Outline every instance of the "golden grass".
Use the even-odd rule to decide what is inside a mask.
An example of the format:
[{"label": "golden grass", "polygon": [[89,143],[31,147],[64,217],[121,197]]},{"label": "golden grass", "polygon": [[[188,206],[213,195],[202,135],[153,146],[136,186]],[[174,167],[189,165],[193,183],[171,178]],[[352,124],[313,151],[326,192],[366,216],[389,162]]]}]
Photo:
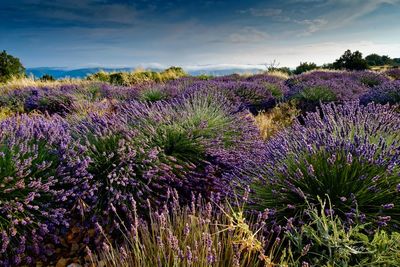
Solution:
[{"label": "golden grass", "polygon": [[94,82],[82,79],[70,79],[72,78],[63,79],[52,81],[45,81],[37,79],[35,79],[32,77],[24,77],[22,78],[13,78],[8,81],[4,83],[0,83],[0,94],[6,92],[11,91],[17,89],[29,87],[50,87],[50,88],[62,85],[76,84],[81,85],[87,85]]},{"label": "golden grass", "polygon": [[266,74],[277,77],[282,79],[286,79],[285,80],[289,78],[290,76],[289,74],[281,71],[275,70],[271,71],[266,72]]},{"label": "golden grass", "polygon": [[259,129],[263,139],[266,140],[274,136],[276,133],[292,124],[296,118],[296,117],[300,115],[300,111],[297,109],[293,103],[282,103],[279,104],[269,112],[265,112],[255,116],[255,122]]},{"label": "golden grass", "polygon": [[[116,248],[103,231],[103,235],[106,239],[102,250],[96,256],[89,251],[88,255],[93,266],[115,267],[124,266],[129,267],[166,266],[199,267],[213,266],[218,267],[233,266],[238,267],[257,266],[261,267],[286,266],[285,261],[276,254],[281,250],[282,242],[275,242],[272,236],[270,240],[271,248],[266,252],[263,243],[263,228],[265,224],[248,221],[244,215],[244,206],[234,208],[228,204],[221,206],[216,203],[202,203],[201,199],[193,202],[191,206],[179,206],[177,197],[174,197],[172,207],[155,214],[150,213],[150,223],[137,222],[133,223],[134,228],[126,234],[121,232],[127,242],[122,246]],[[138,216],[134,215],[135,221]]]}]

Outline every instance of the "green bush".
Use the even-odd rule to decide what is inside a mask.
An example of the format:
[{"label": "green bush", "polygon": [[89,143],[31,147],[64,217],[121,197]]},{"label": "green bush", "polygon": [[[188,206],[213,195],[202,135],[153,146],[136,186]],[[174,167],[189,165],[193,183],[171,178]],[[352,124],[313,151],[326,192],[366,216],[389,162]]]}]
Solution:
[{"label": "green bush", "polygon": [[330,203],[322,202],[320,198],[320,209],[310,206],[307,212],[311,219],[310,223],[304,225],[299,229],[292,229],[286,232],[286,237],[289,241],[291,260],[293,265],[298,265],[306,263],[312,266],[397,266],[400,261],[400,233],[396,232],[389,234],[382,230],[378,230],[370,238],[364,231],[367,225],[363,224],[359,224],[349,228],[345,226],[339,217],[329,212],[333,209]]},{"label": "green bush", "polygon": [[119,72],[107,73],[103,71],[90,75],[86,78],[89,80],[99,81],[104,82],[108,82],[115,85],[129,86],[142,83],[149,82],[164,82],[169,80],[176,79],[187,76],[183,69],[178,67],[171,67],[163,71],[159,72],[145,70],[139,70],[131,72]]},{"label": "green bush", "polygon": [[311,63],[303,62],[305,63],[300,63],[300,65],[296,67],[296,69],[292,72],[295,74],[300,74],[309,71],[317,69],[318,67],[315,63],[309,62]]},{"label": "green bush", "polygon": [[3,50],[4,51],[0,53],[0,82],[5,82],[13,77],[23,77],[25,74],[25,69],[19,59],[8,54]]},{"label": "green bush", "polygon": [[161,88],[148,88],[150,89],[145,89],[140,92],[139,96],[139,100],[143,101],[154,102],[162,100],[165,100],[168,96],[168,94]]},{"label": "green bush", "polygon": [[398,203],[400,196],[399,176],[400,172],[399,163],[400,155],[397,148],[400,136],[398,135],[400,118],[393,108],[388,106],[374,105],[363,106],[356,102],[350,102],[343,105],[325,104],[321,105],[321,110],[314,113],[309,113],[303,117],[302,124],[296,123],[269,140],[265,151],[266,159],[264,164],[257,164],[253,169],[255,179],[254,188],[258,196],[255,202],[261,209],[274,207],[277,211],[278,220],[282,221],[286,218],[293,218],[297,221],[308,221],[304,213],[307,208],[306,200],[314,205],[318,205],[318,197],[323,198],[328,195],[332,203],[334,212],[349,225],[353,225],[359,222],[371,222],[371,228],[378,227],[394,230],[400,221]]}]

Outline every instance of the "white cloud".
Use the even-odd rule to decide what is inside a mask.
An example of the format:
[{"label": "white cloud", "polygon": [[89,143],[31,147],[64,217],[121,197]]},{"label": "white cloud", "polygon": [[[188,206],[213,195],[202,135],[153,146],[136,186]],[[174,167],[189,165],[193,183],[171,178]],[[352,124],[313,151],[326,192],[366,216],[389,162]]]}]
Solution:
[{"label": "white cloud", "polygon": [[231,34],[229,36],[228,41],[232,43],[255,43],[260,42],[266,40],[269,36],[268,34],[255,28],[251,27],[245,27],[239,31]]},{"label": "white cloud", "polygon": [[324,19],[316,19],[310,20],[306,19],[308,20],[295,20],[294,22],[298,23],[296,24],[306,25],[307,27],[304,31],[297,35],[300,36],[308,36],[320,30],[326,25],[328,24],[328,21]]},{"label": "white cloud", "polygon": [[400,3],[400,0],[329,0],[323,5],[330,10],[327,13],[323,14],[323,18],[330,22],[328,23],[325,28],[339,28],[344,27],[348,25],[358,19],[364,16],[373,12],[379,8],[384,4],[390,4],[392,5]]}]

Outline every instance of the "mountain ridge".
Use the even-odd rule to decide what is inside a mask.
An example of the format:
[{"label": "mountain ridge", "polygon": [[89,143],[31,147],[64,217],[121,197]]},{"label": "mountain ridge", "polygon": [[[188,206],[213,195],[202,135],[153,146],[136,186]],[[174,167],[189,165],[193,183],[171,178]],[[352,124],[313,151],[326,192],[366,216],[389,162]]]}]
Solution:
[{"label": "mountain ridge", "polygon": [[[128,67],[115,68],[103,67],[92,67],[71,69],[59,67],[37,67],[33,68],[27,68],[25,73],[29,76],[33,76],[39,78],[46,74],[52,76],[57,79],[68,78],[83,78],[91,74],[96,73],[100,71],[111,72],[129,72],[134,70],[138,68]],[[254,74],[264,71],[260,68],[253,67],[255,68],[204,68],[184,70],[189,74],[195,76],[201,75],[203,74],[207,75],[220,76],[232,74],[236,73],[240,74],[249,73]],[[161,71],[164,69],[158,68],[146,68],[146,70],[157,71]]]}]

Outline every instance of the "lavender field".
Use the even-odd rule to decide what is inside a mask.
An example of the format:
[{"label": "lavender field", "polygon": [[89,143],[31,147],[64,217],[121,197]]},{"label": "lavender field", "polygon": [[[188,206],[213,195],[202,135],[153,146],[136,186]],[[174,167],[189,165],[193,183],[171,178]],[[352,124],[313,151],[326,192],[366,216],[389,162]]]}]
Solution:
[{"label": "lavender field", "polygon": [[400,260],[400,69],[377,72],[369,71],[329,71],[321,70],[288,76],[275,72],[251,75],[207,76],[188,76],[180,68],[172,68],[152,77],[136,75],[111,77],[106,73],[91,75],[87,79],[47,81],[20,80],[1,84],[0,92],[0,266],[304,266],[398,266]]}]

